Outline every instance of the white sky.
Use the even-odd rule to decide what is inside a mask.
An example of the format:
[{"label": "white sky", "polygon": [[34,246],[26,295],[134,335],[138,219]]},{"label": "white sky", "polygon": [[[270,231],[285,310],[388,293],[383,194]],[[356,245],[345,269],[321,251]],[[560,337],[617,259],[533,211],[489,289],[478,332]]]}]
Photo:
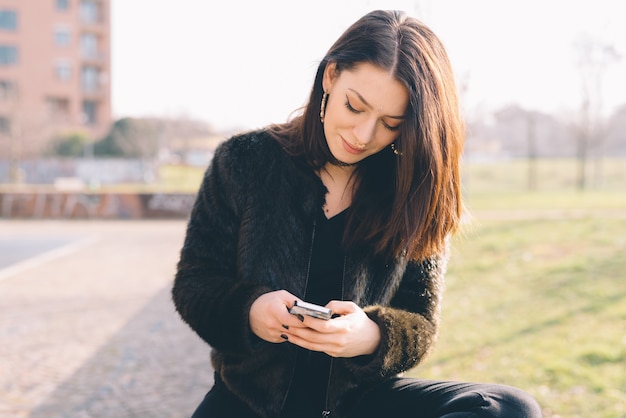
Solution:
[{"label": "white sky", "polygon": [[624,58],[605,73],[605,100],[607,108],[626,102],[626,31],[623,2],[614,0],[250,0],[112,0],[112,84],[114,117],[137,116],[189,117],[205,120],[219,129],[252,128],[283,121],[306,101],[317,64],[334,41],[348,26],[372,9],[401,9],[422,20],[434,30],[446,45],[458,79],[468,79],[467,91],[463,99],[468,112],[478,109],[491,109],[515,102],[529,109],[553,112],[573,111],[580,103],[580,84],[573,41],[583,33],[615,46]]}]

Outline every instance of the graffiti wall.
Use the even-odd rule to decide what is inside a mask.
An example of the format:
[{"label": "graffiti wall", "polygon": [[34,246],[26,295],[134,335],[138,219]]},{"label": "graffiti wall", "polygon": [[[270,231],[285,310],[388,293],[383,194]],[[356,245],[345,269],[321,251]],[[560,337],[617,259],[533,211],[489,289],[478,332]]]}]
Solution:
[{"label": "graffiti wall", "polygon": [[101,193],[61,192],[13,192],[9,193],[0,193],[0,218],[40,219],[147,219],[170,218],[184,218],[188,217],[195,200],[195,194],[173,193]]}]

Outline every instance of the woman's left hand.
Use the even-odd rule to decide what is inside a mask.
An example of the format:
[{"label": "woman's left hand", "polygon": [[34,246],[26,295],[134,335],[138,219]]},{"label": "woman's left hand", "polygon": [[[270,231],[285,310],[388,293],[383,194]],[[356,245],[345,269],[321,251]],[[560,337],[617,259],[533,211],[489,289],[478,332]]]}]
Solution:
[{"label": "woman's left hand", "polygon": [[380,330],[377,324],[369,318],[361,308],[352,302],[346,301],[331,301],[325,306],[331,309],[334,315],[340,315],[329,320],[320,319],[304,316],[303,324],[307,326],[306,328],[291,328],[286,332],[289,342],[310,350],[324,352],[333,357],[352,357],[371,354],[375,352],[380,342]]}]

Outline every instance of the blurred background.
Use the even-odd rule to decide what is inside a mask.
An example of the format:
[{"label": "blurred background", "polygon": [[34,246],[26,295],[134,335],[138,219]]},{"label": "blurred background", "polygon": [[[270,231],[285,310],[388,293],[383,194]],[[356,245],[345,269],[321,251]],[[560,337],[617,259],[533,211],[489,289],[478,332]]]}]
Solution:
[{"label": "blurred background", "polygon": [[[77,379],[62,373],[47,390],[40,387],[46,372],[19,386],[1,372],[16,363],[37,371],[38,360],[10,363],[26,352],[42,352],[42,358],[58,359],[38,340],[28,343],[31,330],[16,333],[15,327],[29,318],[49,319],[49,312],[21,314],[22,306],[49,306],[50,300],[19,299],[30,292],[36,281],[27,268],[13,269],[14,262],[75,242],[85,252],[94,250],[91,238],[105,234],[96,259],[71,247],[76,260],[90,260],[85,272],[108,260],[97,283],[142,267],[143,253],[111,273],[110,266],[140,247],[167,266],[157,282],[152,275],[144,297],[128,302],[128,316],[115,322],[123,325],[144,302],[148,309],[130,331],[119,333],[138,340],[160,306],[163,323],[176,329],[176,339],[164,349],[162,358],[172,357],[177,341],[192,337],[176,325],[166,293],[184,225],[203,174],[216,146],[231,134],[286,120],[306,102],[318,63],[334,40],[353,22],[372,9],[400,9],[428,24],[445,44],[454,68],[468,132],[462,168],[468,218],[462,234],[455,238],[444,305],[442,336],[431,358],[413,372],[416,376],[500,382],[522,387],[538,398],[547,417],[626,417],[626,178],[626,34],[622,2],[611,0],[322,0],[311,1],[79,0],[0,0],[0,255],[0,337],[16,337],[0,349],[0,388],[14,398],[0,398],[0,411],[24,417],[31,404],[41,403],[41,416],[135,416],[142,411],[151,416],[176,416],[183,393],[171,392],[161,397],[162,406],[171,398],[171,412],[156,413],[141,393],[102,391],[103,380],[85,384],[93,378],[92,367],[103,364],[98,354],[83,363]],[[179,365],[168,366],[160,359],[142,379],[157,385],[180,375]],[[58,267],[59,285],[41,294],[43,299],[60,292],[53,306],[66,304],[67,293],[78,281],[60,282],[64,267],[76,275],[77,266]],[[121,341],[106,333],[97,344],[114,368],[129,358],[115,356]],[[175,219],[175,224],[120,226],[115,220]],[[203,345],[188,365],[185,373],[199,373],[206,359]],[[68,396],[79,385],[85,397],[76,400],[74,412],[62,412]],[[105,224],[32,223],[36,221],[105,220]],[[85,398],[103,408],[86,415]],[[151,334],[150,346],[163,345],[164,335]],[[125,412],[105,406],[117,397]],[[119,238],[127,239],[126,254],[119,255]],[[127,373],[140,381],[140,366]],[[128,351],[140,359],[143,345]],[[208,383],[194,387],[200,397]],[[95,329],[86,316],[84,329]],[[120,278],[120,284],[142,287]],[[84,337],[85,348],[96,340]],[[108,294],[104,306],[117,297]]]},{"label": "blurred background", "polygon": [[0,0],[0,181],[4,188],[29,185],[112,190],[131,184],[146,190],[193,192],[216,144],[232,133],[286,120],[306,102],[316,65],[339,34],[367,11],[377,8],[403,9],[431,26],[446,45],[456,73],[468,130],[465,158],[469,170],[466,176],[471,192],[474,164],[496,166],[505,160],[508,174],[488,176],[501,183],[487,186],[509,190],[621,188],[621,158],[626,158],[626,27],[619,20],[621,5],[614,1],[506,1],[418,0],[289,2],[285,0],[211,2],[154,0],[42,0],[35,2]]}]

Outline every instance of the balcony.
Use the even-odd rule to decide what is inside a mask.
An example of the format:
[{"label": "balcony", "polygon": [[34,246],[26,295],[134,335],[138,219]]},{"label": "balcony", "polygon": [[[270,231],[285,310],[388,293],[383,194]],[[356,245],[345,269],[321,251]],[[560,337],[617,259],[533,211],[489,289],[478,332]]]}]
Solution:
[{"label": "balcony", "polygon": [[102,2],[97,0],[81,0],[79,14],[80,12],[80,20],[82,24],[93,29],[102,26],[107,23],[106,17],[104,12],[104,8]]},{"label": "balcony", "polygon": [[108,62],[108,58],[106,53],[100,52],[89,52],[81,51],[81,61],[86,65],[96,66],[100,66],[104,65]]}]

